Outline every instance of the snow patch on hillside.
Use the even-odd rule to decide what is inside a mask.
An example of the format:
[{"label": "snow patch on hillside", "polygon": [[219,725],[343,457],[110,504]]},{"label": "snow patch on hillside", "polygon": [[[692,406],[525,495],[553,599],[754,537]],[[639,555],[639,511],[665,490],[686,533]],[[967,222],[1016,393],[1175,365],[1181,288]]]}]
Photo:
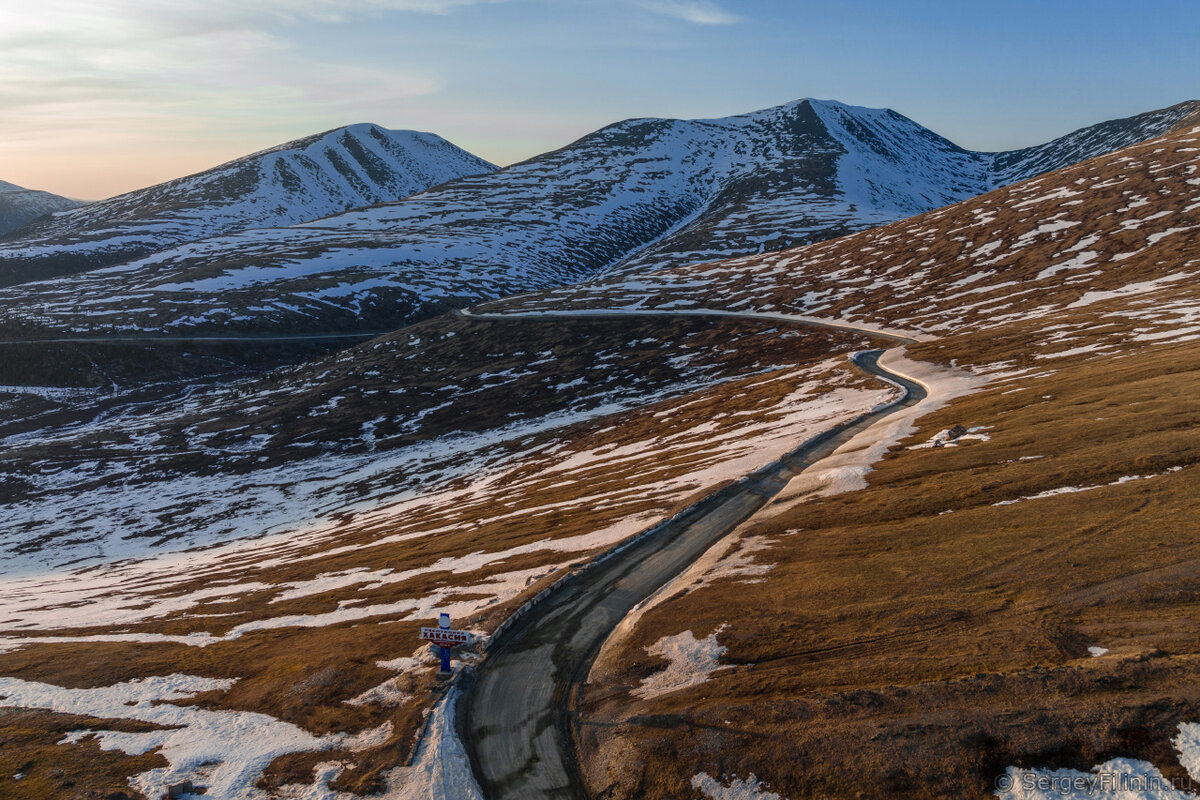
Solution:
[{"label": "snow patch on hillside", "polygon": [[[1000,800],[1142,800],[1197,800],[1197,795],[1178,788],[1150,762],[1126,758],[1115,758],[1093,767],[1090,772],[1067,769],[1027,769],[1010,766],[998,780],[995,795]],[[1200,725],[1182,722],[1172,743],[1178,755],[1180,763],[1193,781],[1200,780]]]},{"label": "snow patch on hillside", "polygon": [[768,514],[772,508],[777,512],[798,502],[861,489],[867,486],[866,476],[889,449],[916,432],[915,420],[942,407],[952,399],[976,391],[988,382],[988,378],[962,370],[911,360],[904,355],[905,347],[887,350],[879,359],[879,365],[926,387],[928,395],[916,405],[897,411],[856,435],[826,458],[809,467],[791,481],[768,506]]},{"label": "snow patch on hillside", "polygon": [[75,730],[60,743],[73,744],[94,737],[103,750],[119,750],[132,756],[156,750],[170,762],[167,767],[153,769],[130,778],[131,787],[149,797],[158,797],[169,784],[190,780],[207,788],[207,796],[229,800],[248,800],[267,797],[254,785],[272,760],[290,753],[338,749],[355,752],[380,746],[392,735],[391,723],[353,735],[341,733],[317,737],[294,725],[260,713],[209,709],[175,704],[169,701],[190,699],[201,693],[228,690],[236,681],[177,674],[133,680],[105,687],[76,689],[0,676],[0,707],[39,709],[105,719],[128,719],[159,725],[164,729],[135,733],[106,730]]},{"label": "snow patch on hillside", "polygon": [[475,779],[465,748],[458,737],[454,721],[458,692],[454,688],[433,708],[431,721],[411,767],[398,768],[389,773],[386,800],[484,800],[484,796]]},{"label": "snow patch on hillside", "polygon": [[1121,485],[1131,482],[1145,480],[1177,472],[1182,470],[1183,466],[1174,466],[1163,472],[1143,475],[1131,475],[1123,476],[1108,483],[1089,486],[1063,486],[1041,492],[1036,494],[1014,499],[1002,501],[992,504],[997,506],[1010,505],[1022,502],[1036,500],[1059,495],[1083,492],[1105,487]]},{"label": "snow patch on hillside", "polygon": [[728,650],[717,642],[717,636],[728,626],[724,625],[703,639],[697,639],[691,630],[672,636],[667,636],[646,648],[648,655],[664,657],[669,663],[667,667],[643,679],[640,686],[631,693],[643,699],[649,699],[705,683],[713,673],[730,667],[719,665],[719,657]]},{"label": "snow patch on hillside", "polygon": [[786,800],[782,795],[768,791],[752,772],[746,780],[735,777],[727,778],[725,783],[710,776],[704,771],[694,776],[690,782],[693,788],[712,800]]}]

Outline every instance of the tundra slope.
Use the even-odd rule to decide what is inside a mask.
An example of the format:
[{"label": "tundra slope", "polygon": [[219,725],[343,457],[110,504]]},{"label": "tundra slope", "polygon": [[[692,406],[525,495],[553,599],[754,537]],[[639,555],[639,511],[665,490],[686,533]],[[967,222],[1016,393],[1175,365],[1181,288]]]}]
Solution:
[{"label": "tundra slope", "polygon": [[[987,385],[924,418],[866,475],[862,441],[795,478],[772,505],[696,568],[662,590],[602,651],[576,710],[583,772],[592,791],[611,798],[720,797],[736,792],[767,797],[988,797],[1007,779],[1005,798],[1062,796],[1022,790],[1023,782],[1054,777],[1082,781],[1093,768],[1128,781],[1199,779],[1195,685],[1200,646],[1191,621],[1199,609],[1195,578],[1200,418],[1194,395],[1200,352],[1200,118],[1162,137],[894,225],[793,251],[598,283],[575,292],[488,305],[494,311],[709,308],[811,314],[877,326],[905,325],[936,338],[908,347],[914,358],[963,366],[987,378]],[[931,447],[937,434],[959,422],[976,429],[954,447]]]},{"label": "tundra slope", "polygon": [[0,181],[0,236],[7,234],[45,215],[69,210],[81,205],[81,202],[49,193],[44,191],[27,189],[5,181]]},{"label": "tundra slope", "polygon": [[282,144],[199,173],[90,204],[73,212],[44,219],[0,241],[0,286],[35,281],[125,262],[187,242],[250,228],[290,225],[381,202],[398,200],[449,180],[494,170],[494,166],[433,134],[402,130],[389,130],[373,124],[355,124]]},{"label": "tundra slope", "polygon": [[658,267],[770,250],[834,237],[962,200],[1007,183],[1163,132],[1196,106],[1190,103],[1079,131],[1042,147],[996,154],[967,152],[895,112],[811,99],[749,114],[717,120],[632,119],[604,128],[562,149],[496,172],[457,180],[412,197],[295,226],[256,229],[190,243],[113,268],[0,293],[7,327],[15,333],[61,332],[256,330],[282,331],[376,329],[400,325],[450,306],[584,280],[601,273],[630,274]]},{"label": "tundra slope", "polygon": [[482,310],[511,311],[723,309],[738,312],[767,312],[835,318],[853,324],[901,327],[929,335],[987,329],[1032,317],[1044,317],[1101,302],[1110,291],[1114,298],[1156,296],[1143,313],[1186,325],[1189,279],[1200,209],[1195,196],[1198,166],[1192,140],[1200,111],[1164,136],[920,216],[845,238],[781,252],[667,269],[632,277],[613,276],[481,306]]},{"label": "tundra slope", "polygon": [[[296,374],[267,376],[261,385],[239,385],[216,397],[194,396],[192,406],[150,407],[126,417],[95,415],[47,430],[16,432],[4,444],[13,459],[11,473],[30,481],[15,488],[34,503],[15,503],[7,517],[20,524],[31,506],[61,509],[35,525],[50,535],[11,555],[42,574],[10,575],[2,592],[8,652],[0,653],[0,673],[22,703],[52,703],[69,691],[113,695],[129,692],[129,681],[183,672],[202,677],[178,681],[213,688],[197,702],[205,709],[265,714],[297,726],[320,738],[318,752],[292,752],[274,760],[246,796],[283,786],[323,793],[326,785],[365,793],[394,788],[405,773],[395,768],[428,701],[433,668],[414,647],[416,628],[441,605],[482,632],[492,629],[506,613],[578,560],[615,542],[686,504],[688,498],[751,470],[805,437],[880,401],[880,393],[847,380],[844,365],[827,362],[828,354],[862,348],[863,341],[831,335],[799,340],[796,330],[717,326],[692,326],[682,317],[669,329],[628,328],[593,318],[547,324],[533,319],[522,333],[508,320],[501,336],[478,320],[445,318],[402,332]],[[1196,267],[1190,238],[1168,232],[1188,225],[1187,213],[1194,214],[1196,136],[1186,134],[1155,143],[1092,181],[1098,203],[1122,209],[1114,220],[1103,205],[1077,206],[1081,218],[1112,226],[1137,217],[1143,257],[1119,260],[1129,273],[1090,275],[1091,286],[1072,286],[1059,305],[1081,302],[1059,328],[1023,327],[1023,320],[1005,320],[976,337],[920,345],[925,359],[950,358],[1011,372],[1035,368],[1033,374],[993,375],[998,391],[1021,410],[1026,425],[1079,415],[1076,401],[1085,401],[1100,417],[1109,416],[1108,397],[1074,393],[1055,404],[1055,389],[1040,391],[1038,375],[1078,361],[1075,373],[1058,379],[1066,389],[1091,373],[1088,358],[1109,356],[1087,350],[1090,338],[1102,333],[1109,315],[1135,314],[1123,328],[1153,361],[1113,360],[1124,368],[1121,380],[1146,378],[1144,397],[1122,399],[1139,403],[1158,397],[1138,419],[1166,427],[1156,434],[1154,455],[1134,464],[1113,459],[1111,442],[1120,438],[1089,416],[1081,422],[1091,439],[1080,459],[1018,460],[1031,455],[1024,440],[1009,446],[999,464],[966,465],[995,471],[996,479],[976,486],[987,502],[1021,501],[1010,505],[972,509],[972,513],[1008,513],[1005,509],[1021,509],[1024,497],[1064,487],[1060,479],[1113,483],[1132,475],[1131,468],[1164,475],[1093,490],[1098,492],[1131,491],[1192,479],[1187,471],[1169,472],[1192,447],[1178,398],[1190,398],[1191,373],[1179,371],[1183,354],[1160,339],[1178,334],[1182,316],[1195,311],[1194,281],[1158,281],[1175,262]],[[112,709],[119,718],[98,720],[58,713],[42,705],[25,710],[7,709],[0,718],[6,742],[0,769],[31,769],[16,789],[30,798],[72,797],[85,779],[109,792],[126,788],[126,777],[169,768],[173,776],[187,777],[189,768],[175,748],[157,754],[147,749],[152,737],[174,741],[199,733],[190,727],[171,731],[143,730],[142,709]],[[962,783],[960,762],[941,772],[917,755],[978,754],[998,771],[1037,750],[1019,735],[1012,753],[997,745],[997,729],[971,725],[947,746],[917,748],[947,725],[928,726],[928,717],[908,712],[873,740],[874,730],[852,730],[843,740],[818,742],[798,755],[788,750],[789,763],[809,770],[810,777],[844,782],[846,774],[863,775],[865,793],[938,779]],[[1072,653],[1085,643],[1079,620],[1029,615],[1028,627],[950,637],[937,648],[909,634],[961,619],[955,606],[932,602],[922,605],[912,620],[909,578],[915,571],[928,583],[923,549],[910,562],[884,561],[866,589],[905,589],[899,598],[868,598],[868,612],[890,601],[901,635],[894,640],[910,646],[917,667],[939,658],[956,675],[971,674],[972,658],[951,659],[946,648],[975,647],[966,653],[978,660],[980,644],[1005,658],[1029,628]],[[686,693],[653,699],[660,704],[682,697],[689,713],[705,714],[693,748],[686,731],[677,738],[648,737],[640,743],[651,764],[662,766],[650,778],[672,783],[672,797],[689,791],[692,779],[711,789],[711,774],[745,775],[758,764],[764,780],[779,781],[771,760],[754,761],[754,744],[738,747],[750,724],[727,729],[720,709]],[[914,236],[876,242],[868,232],[840,254],[868,261],[868,278],[902,279],[888,270],[906,262],[904,247],[927,248],[910,269],[929,257],[946,258],[945,273],[916,271],[915,277],[946,289],[939,297],[956,298],[952,276],[962,226],[974,219],[976,205],[924,218],[934,229],[896,227]],[[834,688],[830,702],[809,704],[803,678],[781,689],[777,715],[763,715],[761,700],[735,705],[758,724],[794,725],[771,744],[795,742],[837,727],[813,726],[808,711],[877,726],[878,686],[889,681],[877,674],[853,677],[876,694]],[[835,565],[857,576],[864,553],[903,554],[907,538],[888,536],[853,547],[844,560],[829,559],[784,581],[780,606],[762,605],[781,626],[769,636],[734,629],[725,635],[694,626],[703,643],[711,636],[734,654],[783,634],[782,641],[794,639],[798,611],[813,599],[795,593]],[[1101,520],[1070,541],[1089,560],[1072,580],[1113,572],[1122,565],[1104,561],[1103,546],[1121,543],[1123,556],[1150,561],[1172,558],[1189,545],[1195,508],[1175,519],[1147,514],[1145,518],[1162,523],[1147,541],[1171,546],[1134,549],[1129,538]],[[1182,610],[1177,617],[1157,617],[1175,626],[1157,631],[1158,643],[1176,649],[1193,627],[1192,588],[1171,579],[1189,564],[1183,561],[1174,572],[1148,574],[1143,602]],[[920,495],[901,473],[902,482],[887,496],[862,507],[864,520],[853,516],[857,504],[814,504],[811,509],[886,532],[892,510],[907,510]],[[976,475],[957,461],[989,452],[978,446],[914,451],[919,476],[933,458],[946,458],[943,485],[953,496],[937,496],[933,517],[972,490],[963,481]],[[790,254],[789,267],[761,275],[756,287],[766,290],[761,307],[804,292],[804,252],[824,253],[827,244]],[[1029,219],[1007,247],[1039,254],[1076,245],[1076,225],[1043,230],[1036,219]],[[1001,194],[999,211],[1029,201],[1028,212],[1051,217],[1060,209],[1053,194],[1063,187],[1054,182],[1019,186],[1020,194]],[[989,561],[1017,565],[1002,578],[1019,582],[1035,572],[1062,580],[1062,549],[1050,536],[1040,542],[1047,555],[1037,570],[1021,569],[1020,552]],[[1080,697],[1074,672],[1042,678],[1035,671],[998,696],[1015,705],[1026,687]],[[700,582],[775,577],[761,551],[739,552],[740,563],[721,563],[719,571]],[[387,721],[394,725],[388,741],[368,751],[328,750],[336,734],[378,730]],[[1141,668],[1132,660],[1118,664],[1121,672],[1099,676],[1110,686],[1129,687],[1139,668],[1170,679],[1176,661],[1158,661]],[[835,654],[859,648],[882,659],[886,669],[898,665],[889,638],[834,642]],[[724,300],[723,264],[690,276],[697,284],[713,278],[703,302],[719,307]],[[622,689],[655,668],[635,645],[632,676],[612,681],[618,706],[626,702]],[[667,305],[672,299],[626,283],[610,299]],[[1160,731],[1173,713],[1170,696],[1165,706],[1142,705],[1144,731]],[[990,534],[967,542],[952,538],[950,549],[961,555],[1010,541]],[[1102,584],[1079,591],[1072,602],[1085,608],[1122,587]],[[489,420],[467,415],[485,436],[453,436],[464,417],[454,409],[494,414]],[[862,588],[862,581],[819,588],[821,596],[843,601]],[[605,407],[606,396],[613,391],[619,404],[642,389],[652,392],[649,405]],[[132,508],[145,513],[83,530],[95,520],[69,514],[121,514]],[[941,520],[941,534],[993,528],[958,521],[955,511]],[[827,618],[819,617],[812,629],[836,634],[845,609],[833,609]],[[648,646],[681,631],[659,629],[652,615],[647,617]],[[745,309],[758,299],[744,286],[727,299]],[[903,320],[888,308],[868,320],[887,328]],[[68,402],[49,390],[38,397],[23,391],[20,402]],[[970,684],[963,704],[987,711],[986,694],[970,695]],[[921,325],[938,323],[935,313],[953,315],[954,309],[919,306],[929,315]],[[725,623],[739,600],[716,596]],[[99,748],[98,737],[107,745],[122,741],[137,757]],[[852,771],[837,755],[851,750],[862,758]],[[616,733],[636,732],[639,721],[620,718]],[[574,366],[565,370],[539,362],[551,357],[568,359]],[[781,654],[803,658],[825,652],[816,646]],[[1052,428],[1039,430],[1038,442],[1062,442]],[[941,558],[936,564],[944,576],[962,567]],[[887,306],[893,294],[881,289],[868,296]],[[129,460],[96,461],[91,453],[115,453]],[[530,410],[522,399],[529,391],[545,401]],[[785,678],[789,662],[762,656],[763,667],[782,664]],[[680,298],[699,308],[699,288]],[[631,781],[645,778],[638,765],[627,765]],[[1021,294],[1014,299],[1036,315],[1036,305]],[[757,585],[734,584],[743,600]],[[1003,613],[1004,599],[988,606],[984,596],[981,607]],[[858,615],[848,630],[871,628],[867,613],[865,626]],[[1143,197],[1173,213],[1144,209]],[[659,378],[645,380],[654,364],[666,370]],[[669,709],[666,716],[642,720],[673,722],[677,710]],[[1070,182],[1094,175],[1085,170],[1070,172]],[[110,536],[114,527],[133,535],[121,541]],[[882,695],[887,702],[910,702],[898,693]],[[982,406],[964,411],[969,417],[990,413]],[[823,523],[819,516],[795,527],[813,528]],[[984,589],[995,592],[995,581],[983,574]],[[245,525],[240,531],[227,529],[231,517]],[[807,758],[811,752],[827,753],[824,763]],[[237,759],[236,746],[221,753],[224,759]],[[629,371],[612,373],[611,364],[628,364]],[[1023,720],[1032,732],[1046,721]],[[684,608],[674,621],[686,620],[693,610]],[[1132,609],[1128,623],[1146,622]],[[842,274],[850,288],[856,276],[852,271]],[[849,541],[835,533],[821,542]],[[977,764],[969,775],[991,774]],[[1140,440],[1130,452],[1148,452]],[[1038,231],[1018,247],[1021,234]],[[800,298],[792,307],[812,311]],[[1130,727],[1130,742],[1143,735]],[[768,680],[763,692],[780,687]],[[995,393],[977,394],[991,403]],[[1069,204],[1082,197],[1057,197]],[[1175,495],[1187,500],[1186,486]],[[1180,529],[1188,536],[1169,539]],[[1053,466],[1039,472],[1042,460]],[[515,411],[510,427],[503,420]]]},{"label": "tundra slope", "polygon": [[[209,783],[208,771],[245,776],[235,797],[259,798],[269,791],[327,793],[326,786],[365,793],[394,790],[409,780],[401,765],[430,696],[436,670],[416,638],[417,628],[441,609],[478,633],[490,632],[515,606],[579,562],[777,457],[811,434],[884,401],[891,393],[864,381],[843,357],[868,341],[845,333],[805,331],[745,320],[479,320],[445,315],[311,365],[168,403],[150,402],[116,415],[83,413],[83,418],[6,436],[5,488],[11,490],[0,618],[0,700],[1,769],[24,770],[17,798],[75,797],[85,785],[109,792],[154,783],[155,776]],[[202,685],[214,690],[199,699],[204,712],[261,715],[303,729],[269,760],[257,760],[268,742],[247,750],[207,735],[193,711],[172,711],[180,695],[146,696],[158,685]],[[166,741],[159,755],[105,760],[89,732],[133,755]],[[336,745],[371,730],[388,733],[365,751]],[[185,727],[169,731],[128,728],[169,717]],[[144,706],[97,705],[105,698],[134,694]],[[188,741],[202,744],[204,758],[188,759]],[[48,392],[42,403],[71,402]]]}]

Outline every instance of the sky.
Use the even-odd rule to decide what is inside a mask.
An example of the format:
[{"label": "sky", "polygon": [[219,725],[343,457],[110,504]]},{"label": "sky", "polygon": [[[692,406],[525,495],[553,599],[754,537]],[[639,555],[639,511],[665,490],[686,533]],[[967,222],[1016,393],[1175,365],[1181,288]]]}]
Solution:
[{"label": "sky", "polygon": [[434,132],[497,164],[509,164],[568,143],[601,126],[631,117],[717,117],[746,112],[809,97],[894,109],[969,149],[1000,150],[1040,143],[1085,125],[1200,98],[1200,3],[1195,0],[955,0],[334,0],[0,0],[0,179],[81,199],[95,200],[188,174],[288,140],[359,121]]}]

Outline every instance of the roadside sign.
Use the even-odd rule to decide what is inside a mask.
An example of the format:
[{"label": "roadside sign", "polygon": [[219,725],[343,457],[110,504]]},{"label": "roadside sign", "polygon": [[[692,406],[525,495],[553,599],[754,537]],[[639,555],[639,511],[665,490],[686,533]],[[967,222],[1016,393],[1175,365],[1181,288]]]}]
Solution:
[{"label": "roadside sign", "polygon": [[450,659],[451,649],[455,646],[468,643],[472,635],[467,631],[451,629],[449,614],[443,612],[439,617],[439,627],[421,627],[419,636],[421,639],[429,641],[439,646],[441,661],[440,669],[444,672],[450,672]]},{"label": "roadside sign", "polygon": [[470,641],[471,634],[466,631],[437,628],[423,627],[420,631],[420,637],[421,639],[430,641],[441,646],[451,647],[467,643]]}]

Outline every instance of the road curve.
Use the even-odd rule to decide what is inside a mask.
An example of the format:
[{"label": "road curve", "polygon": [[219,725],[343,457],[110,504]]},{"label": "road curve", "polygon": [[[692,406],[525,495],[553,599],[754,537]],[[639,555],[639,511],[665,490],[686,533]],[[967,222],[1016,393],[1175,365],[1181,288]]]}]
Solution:
[{"label": "road curve", "polygon": [[[904,389],[902,398],[822,432],[771,464],[698,502],[654,533],[582,571],[505,631],[492,645],[466,689],[460,708],[459,726],[476,778],[488,800],[587,799],[578,770],[571,731],[570,704],[574,687],[586,680],[591,664],[611,631],[639,603],[685,569],[715,543],[759,510],[799,472],[826,456],[858,432],[900,408],[914,405],[927,395],[924,385],[878,366],[881,349],[857,354],[854,362],[866,372]],[[483,319],[614,316],[616,312],[555,314],[551,313],[488,314],[461,312],[466,316]],[[711,315],[810,325],[811,320],[726,312]],[[820,325],[912,343],[909,337],[836,323]],[[663,316],[696,316],[704,312],[661,312]]]}]

